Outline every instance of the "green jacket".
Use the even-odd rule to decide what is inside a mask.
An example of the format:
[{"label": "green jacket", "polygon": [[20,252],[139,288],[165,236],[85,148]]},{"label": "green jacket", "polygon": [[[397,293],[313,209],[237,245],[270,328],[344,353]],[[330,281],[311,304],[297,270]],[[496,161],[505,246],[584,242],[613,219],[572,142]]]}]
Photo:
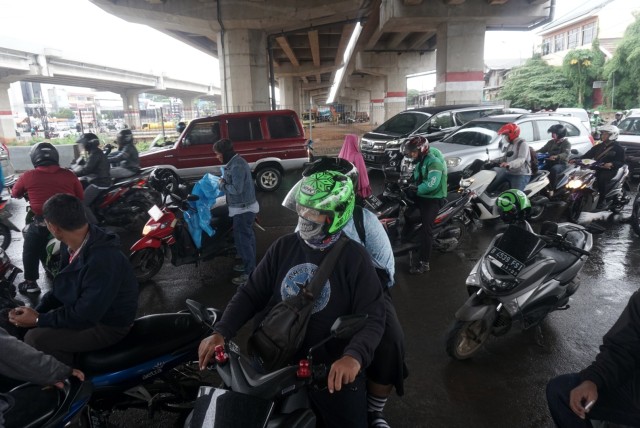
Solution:
[{"label": "green jacket", "polygon": [[447,171],[446,162],[442,154],[438,149],[431,147],[428,154],[418,164],[414,170],[413,174],[415,182],[418,186],[417,195],[424,198],[430,198],[434,199],[445,198],[447,195]]},{"label": "green jacket", "polygon": [[566,163],[571,150],[571,143],[566,137],[559,141],[557,141],[552,139],[547,142],[537,153],[547,153],[551,156],[556,155],[558,160],[554,163],[560,163],[558,162]]}]

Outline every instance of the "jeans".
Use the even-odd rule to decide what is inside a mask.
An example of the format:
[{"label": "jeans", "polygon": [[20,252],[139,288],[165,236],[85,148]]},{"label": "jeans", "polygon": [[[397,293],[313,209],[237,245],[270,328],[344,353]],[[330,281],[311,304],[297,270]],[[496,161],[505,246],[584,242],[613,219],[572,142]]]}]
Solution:
[{"label": "jeans", "polygon": [[582,380],[579,374],[573,373],[559,376],[549,381],[546,390],[547,403],[552,417],[557,427],[562,428],[576,428],[591,427],[590,419],[640,427],[640,410],[634,402],[634,383],[633,379],[617,389],[610,391],[598,391],[598,399],[587,415],[587,419],[582,420],[570,409],[569,400],[571,390],[581,384]]},{"label": "jeans", "polygon": [[509,181],[511,188],[516,189],[523,191],[526,186],[529,182],[531,177],[530,175],[515,175],[506,173],[506,179]]},{"label": "jeans", "polygon": [[422,227],[424,235],[421,245],[419,255],[419,261],[424,262],[429,262],[432,251],[433,239],[433,224],[440,208],[444,205],[446,199],[442,198],[437,199],[433,198],[427,198],[417,197],[417,204],[420,210],[422,222]]},{"label": "jeans", "polygon": [[557,185],[557,179],[568,166],[564,163],[555,163],[557,164],[545,165],[543,169],[549,171],[549,177],[551,189],[555,189]]},{"label": "jeans", "polygon": [[256,215],[254,212],[245,212],[241,214],[237,214],[232,217],[233,221],[233,235],[238,254],[243,261],[245,269],[244,273],[249,274],[256,267],[256,240],[253,225]]},{"label": "jeans", "polygon": [[38,226],[32,223],[27,226],[27,229],[24,235],[23,251],[24,280],[36,281],[39,277],[39,262],[42,261],[43,265],[46,261],[46,246],[49,239],[49,232],[46,226]]}]

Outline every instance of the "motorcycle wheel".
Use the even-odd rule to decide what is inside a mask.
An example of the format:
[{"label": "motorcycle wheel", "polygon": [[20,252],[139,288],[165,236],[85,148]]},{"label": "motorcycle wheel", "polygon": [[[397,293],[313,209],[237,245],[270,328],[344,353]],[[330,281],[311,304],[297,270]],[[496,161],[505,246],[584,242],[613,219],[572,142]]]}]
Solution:
[{"label": "motorcycle wheel", "polygon": [[[628,204],[628,199],[627,192],[631,190],[627,182],[626,184],[626,181],[623,185],[622,190],[622,194],[618,200],[613,203],[610,209],[613,213],[618,214],[623,210],[625,205],[624,202],[626,199]],[[620,201],[620,203],[616,202]]]},{"label": "motorcycle wheel", "polygon": [[463,360],[471,358],[482,346],[489,337],[491,330],[484,319],[472,321],[455,321],[447,336],[446,343],[446,351],[449,356],[457,360]]},{"label": "motorcycle wheel", "polygon": [[636,197],[633,203],[631,218],[631,225],[635,233],[640,237],[640,192]]},{"label": "motorcycle wheel", "polygon": [[585,200],[584,196],[580,195],[569,204],[567,211],[569,221],[574,223],[578,223],[577,222],[584,208]]},{"label": "motorcycle wheel", "polygon": [[153,202],[143,198],[136,198],[127,202],[127,203],[134,213],[132,217],[130,222],[125,226],[127,230],[135,232],[139,232],[144,226],[149,219],[148,210],[154,206]]},{"label": "motorcycle wheel", "polygon": [[132,253],[130,257],[130,261],[133,267],[135,276],[138,282],[144,282],[149,280],[159,272],[163,265],[164,261],[164,253],[161,248],[151,249],[153,248],[146,248]]},{"label": "motorcycle wheel", "polygon": [[450,252],[456,249],[460,244],[464,238],[466,234],[466,226],[463,221],[459,219],[454,219],[451,223],[446,229],[447,235],[454,235],[457,241],[456,245],[449,246],[442,252]]},{"label": "motorcycle wheel", "polygon": [[9,228],[3,224],[0,223],[0,246],[4,251],[8,248],[11,243],[11,232]]}]

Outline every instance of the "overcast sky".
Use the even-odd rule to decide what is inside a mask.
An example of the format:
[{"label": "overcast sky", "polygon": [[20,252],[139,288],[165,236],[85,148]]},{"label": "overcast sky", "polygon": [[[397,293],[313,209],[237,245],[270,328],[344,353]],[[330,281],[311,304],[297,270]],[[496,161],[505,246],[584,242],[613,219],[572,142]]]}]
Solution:
[{"label": "overcast sky", "polygon": [[[86,0],[0,0],[2,23],[0,27],[0,46],[39,51],[44,47],[56,48],[62,51],[64,56],[75,59],[83,59],[90,62],[144,72],[163,72],[172,77],[209,84],[219,84],[219,70],[217,60],[160,32],[143,25],[132,24],[111,15]],[[535,36],[531,33],[513,32],[490,32],[486,35],[485,58],[528,58],[531,54]],[[556,18],[561,16],[584,2],[584,0],[557,0]]]}]

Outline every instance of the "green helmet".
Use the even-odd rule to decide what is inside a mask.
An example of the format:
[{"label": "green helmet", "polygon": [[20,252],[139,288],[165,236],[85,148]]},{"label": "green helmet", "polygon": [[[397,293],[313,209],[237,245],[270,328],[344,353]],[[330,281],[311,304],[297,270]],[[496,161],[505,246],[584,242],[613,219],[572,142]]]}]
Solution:
[{"label": "green helmet", "polygon": [[296,210],[299,216],[305,217],[309,214],[320,214],[327,215],[329,220],[324,229],[328,235],[333,235],[340,231],[352,217],[355,204],[355,196],[352,180],[345,175],[335,171],[316,172],[302,179],[295,197],[296,205]]},{"label": "green helmet", "polygon": [[517,189],[511,189],[503,192],[499,195],[496,201],[496,205],[500,213],[501,219],[507,223],[511,223],[520,220],[525,220],[528,216],[531,209],[531,204],[525,193]]}]

